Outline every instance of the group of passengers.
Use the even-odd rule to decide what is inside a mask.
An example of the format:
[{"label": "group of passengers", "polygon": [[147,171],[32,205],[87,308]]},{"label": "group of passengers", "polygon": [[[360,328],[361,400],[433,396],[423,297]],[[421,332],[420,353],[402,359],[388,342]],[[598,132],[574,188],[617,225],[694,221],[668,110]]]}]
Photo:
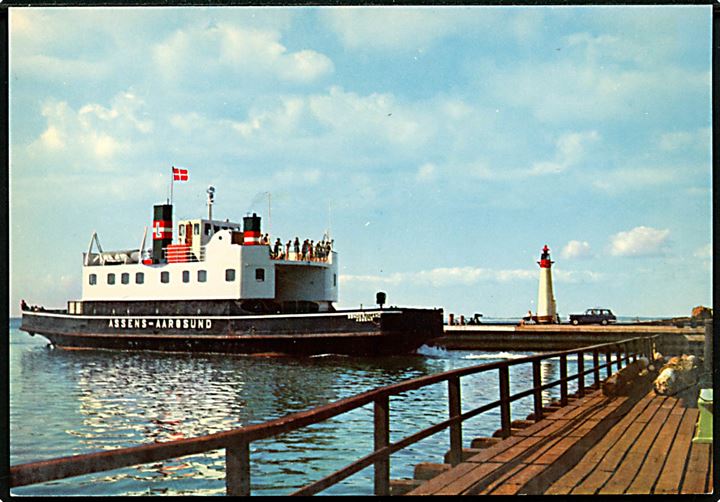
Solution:
[{"label": "group of passengers", "polygon": [[21,299],[21,304],[20,302],[21,310],[24,311],[45,311],[45,309],[43,306],[39,306],[35,305],[29,306],[24,299]]},{"label": "group of passengers", "polygon": [[[305,239],[301,244],[298,237],[295,237],[294,241],[290,240],[283,246],[281,239],[277,238],[270,251],[272,259],[279,259],[303,261],[326,261],[330,255],[333,246],[334,240],[329,239],[326,233],[321,241],[317,241]],[[269,245],[269,237],[267,233],[262,239],[261,243]]]}]

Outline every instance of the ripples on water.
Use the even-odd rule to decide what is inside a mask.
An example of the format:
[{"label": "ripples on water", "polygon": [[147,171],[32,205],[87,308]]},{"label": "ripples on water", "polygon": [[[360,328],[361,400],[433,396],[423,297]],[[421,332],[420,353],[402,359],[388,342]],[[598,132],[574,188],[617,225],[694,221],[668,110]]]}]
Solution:
[{"label": "ripples on water", "polygon": [[[422,347],[417,355],[368,358],[343,357],[330,354],[306,358],[266,358],[242,356],[51,350],[45,338],[10,329],[10,427],[11,464],[198,436],[262,422],[328,403],[375,388],[411,378],[528,354],[454,351]],[[327,475],[372,451],[373,439],[372,404],[313,426],[250,445],[252,493],[256,495],[282,495]],[[224,495],[224,449],[204,454],[14,489],[16,495]],[[391,438],[393,442],[447,418],[447,385],[439,384],[390,399]],[[391,456],[392,478],[410,477],[418,462],[440,462],[449,447],[448,434],[445,430]],[[497,399],[496,371],[462,378],[463,412]],[[372,495],[372,468],[368,468],[322,493],[333,495]],[[491,435],[499,426],[499,410],[493,410],[463,424],[464,447],[475,437]],[[532,377],[529,365],[511,369],[511,391],[525,390]],[[532,399],[526,398],[512,404],[513,419],[523,419],[532,409]],[[543,364],[543,381],[558,378],[557,363]],[[547,399],[558,395],[545,393]]]}]

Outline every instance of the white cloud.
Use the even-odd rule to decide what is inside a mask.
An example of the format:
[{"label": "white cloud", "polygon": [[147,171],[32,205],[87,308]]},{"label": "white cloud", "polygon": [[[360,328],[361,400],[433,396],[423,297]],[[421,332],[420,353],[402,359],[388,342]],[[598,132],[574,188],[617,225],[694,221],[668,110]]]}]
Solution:
[{"label": "white cloud", "polygon": [[701,128],[693,131],[678,131],[663,133],[660,137],[658,143],[660,149],[667,152],[694,150],[710,153],[711,143],[710,128]]},{"label": "white cloud", "polygon": [[695,257],[702,258],[710,258],[710,260],[713,256],[713,251],[712,244],[708,243],[708,244],[697,249],[695,251],[693,254]]},{"label": "white cloud", "polygon": [[488,25],[482,21],[494,19],[494,13],[488,10],[481,11],[477,9],[461,8],[430,9],[419,7],[392,7],[386,6],[377,8],[370,7],[358,8],[335,8],[322,10],[322,16],[331,30],[335,32],[345,46],[352,49],[375,50],[393,50],[422,49],[444,37],[471,28],[480,29]]},{"label": "white cloud", "polygon": [[606,275],[602,273],[591,271],[568,271],[560,269],[553,270],[553,279],[559,283],[578,283],[599,282],[605,280]]},{"label": "white cloud", "polygon": [[561,251],[561,257],[569,259],[580,258],[585,258],[591,256],[592,252],[589,243],[585,241],[571,240],[564,247]]},{"label": "white cloud", "polygon": [[66,167],[77,167],[89,162],[97,162],[96,168],[105,170],[112,169],[112,160],[119,155],[132,152],[131,146],[138,137],[152,132],[154,124],[151,120],[140,118],[143,102],[130,92],[126,92],[114,97],[109,108],[93,103],[82,106],[76,111],[65,101],[49,101],[42,107],[42,114],[46,120],[46,128],[35,141],[28,145],[27,151],[36,163],[43,159],[55,168]]},{"label": "white cloud", "polygon": [[[646,188],[670,183],[676,180],[678,172],[687,171],[686,169],[676,166],[673,168],[656,166],[652,167],[640,167],[622,168],[611,170],[604,170],[601,177],[597,177],[592,181],[592,185],[598,189],[610,193],[617,193],[632,190],[641,190]],[[691,168],[691,171],[696,170]]]},{"label": "white cloud", "polygon": [[592,37],[585,34],[568,35],[558,49],[558,58],[515,61],[512,66],[489,61],[479,65],[477,74],[482,76],[481,84],[487,84],[491,93],[510,106],[526,109],[536,118],[546,124],[576,121],[582,123],[595,123],[602,121],[651,120],[672,112],[688,97],[710,92],[710,73],[672,64],[640,64],[651,46],[632,38],[613,36]]},{"label": "white cloud", "polygon": [[437,177],[437,168],[434,164],[430,163],[425,163],[419,167],[416,175],[416,179],[421,182],[427,182],[434,181]]},{"label": "white cloud", "polygon": [[161,76],[169,80],[187,81],[189,75],[199,75],[206,79],[220,77],[224,80],[231,78],[241,82],[249,78],[270,77],[286,81],[304,83],[313,81],[332,72],[334,68],[332,61],[326,55],[307,49],[291,53],[280,42],[280,33],[273,30],[246,28],[224,23],[219,23],[201,28],[193,27],[177,30],[163,42],[156,45],[153,49],[153,58],[159,69]]},{"label": "white cloud", "polygon": [[596,131],[589,131],[585,132],[579,132],[567,133],[560,136],[556,142],[555,160],[537,162],[533,164],[528,174],[535,175],[553,174],[562,172],[582,162],[586,156],[587,151],[590,145],[598,140],[600,136]]},{"label": "white cloud", "polygon": [[663,229],[661,230],[650,227],[640,226],[628,231],[620,232],[611,237],[611,246],[610,253],[615,256],[651,256],[660,254],[662,252],[670,233],[670,229]]},{"label": "white cloud", "polygon": [[[539,281],[539,273],[537,269],[491,269],[476,267],[442,267],[429,270],[381,275],[356,275],[344,274],[340,276],[341,281],[348,283],[360,283],[373,284],[378,286],[385,285],[410,284],[421,286],[443,287],[448,286],[469,286],[484,282],[506,283],[520,281]],[[557,282],[566,283],[595,282],[604,279],[604,274],[590,271],[572,271],[554,270],[553,275]]]},{"label": "white cloud", "polygon": [[309,107],[314,117],[323,125],[330,126],[336,130],[345,130],[347,135],[379,136],[391,144],[419,144],[428,137],[428,132],[419,124],[419,119],[412,110],[397,103],[392,94],[373,93],[367,96],[362,96],[352,92],[346,92],[342,88],[333,86],[328,94],[312,96],[309,101]]},{"label": "white cloud", "polygon": [[443,267],[424,271],[397,273],[382,276],[372,275],[340,275],[341,280],[348,282],[359,282],[381,284],[390,284],[409,283],[421,285],[443,286],[462,285],[471,285],[483,281],[491,281],[504,282],[537,278],[537,271],[515,269],[505,270],[496,270],[474,267]]}]

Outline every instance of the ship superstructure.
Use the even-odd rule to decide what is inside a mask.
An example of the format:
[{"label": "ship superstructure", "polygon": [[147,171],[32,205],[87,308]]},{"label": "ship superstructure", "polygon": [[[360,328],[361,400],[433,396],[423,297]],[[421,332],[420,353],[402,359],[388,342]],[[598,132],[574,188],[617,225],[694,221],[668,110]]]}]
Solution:
[{"label": "ship superstructure", "polygon": [[[83,255],[82,300],[69,302],[68,311],[74,313],[109,313],[120,302],[167,302],[162,311],[197,314],[197,308],[192,312],[187,312],[189,301],[205,303],[205,313],[228,312],[280,313],[285,312],[325,312],[333,310],[332,303],[338,300],[337,253],[331,249],[320,256],[302,255],[293,251],[274,254],[269,243],[261,239],[261,217],[254,213],[243,218],[243,224],[229,221],[198,219],[181,220],[174,226],[179,239],[173,243],[172,205],[155,205],[153,227],[153,248],[147,251],[139,249],[127,251],[93,252],[93,243],[99,243],[94,233],[88,251]],[[186,307],[179,312],[177,301]]]}]

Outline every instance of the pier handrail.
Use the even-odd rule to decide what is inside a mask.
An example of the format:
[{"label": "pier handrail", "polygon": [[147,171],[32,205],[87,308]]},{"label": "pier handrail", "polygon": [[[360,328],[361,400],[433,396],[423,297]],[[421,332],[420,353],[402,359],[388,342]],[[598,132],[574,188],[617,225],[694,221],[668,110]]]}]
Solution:
[{"label": "pier handrail", "polygon": [[[511,402],[533,395],[535,421],[543,417],[542,391],[559,385],[561,406],[568,403],[568,382],[578,379],[577,396],[582,397],[585,392],[585,377],[592,373],[594,389],[600,386],[600,369],[605,369],[609,378],[614,364],[619,370],[623,363],[642,355],[652,359],[656,335],[629,339],[568,350],[551,352],[452,370],[441,373],[413,378],[259,424],[250,425],[227,431],[169,442],[135,446],[106,451],[76,455],[16,465],[10,468],[10,488],[100,472],[224,449],[226,453],[226,495],[250,495],[250,443],[280,435],[321,422],[374,402],[374,452],[335,472],[296,491],[292,495],[309,495],[317,493],[367,467],[374,465],[374,494],[389,495],[390,458],[391,454],[450,427],[450,463],[454,465],[462,460],[462,422],[494,408],[500,407],[502,438],[511,434]],[[448,398],[449,418],[393,443],[389,443],[389,398],[444,381],[448,382]],[[463,413],[461,409],[460,378],[493,370],[499,370],[499,399]],[[533,365],[533,382],[531,388],[510,395],[509,367],[529,363]],[[543,383],[540,371],[541,360],[560,358],[560,380]],[[571,355],[578,355],[577,373],[568,376],[566,358]],[[585,353],[593,353],[593,365],[585,370],[584,359]],[[605,362],[600,364],[600,354],[605,354]]]}]

